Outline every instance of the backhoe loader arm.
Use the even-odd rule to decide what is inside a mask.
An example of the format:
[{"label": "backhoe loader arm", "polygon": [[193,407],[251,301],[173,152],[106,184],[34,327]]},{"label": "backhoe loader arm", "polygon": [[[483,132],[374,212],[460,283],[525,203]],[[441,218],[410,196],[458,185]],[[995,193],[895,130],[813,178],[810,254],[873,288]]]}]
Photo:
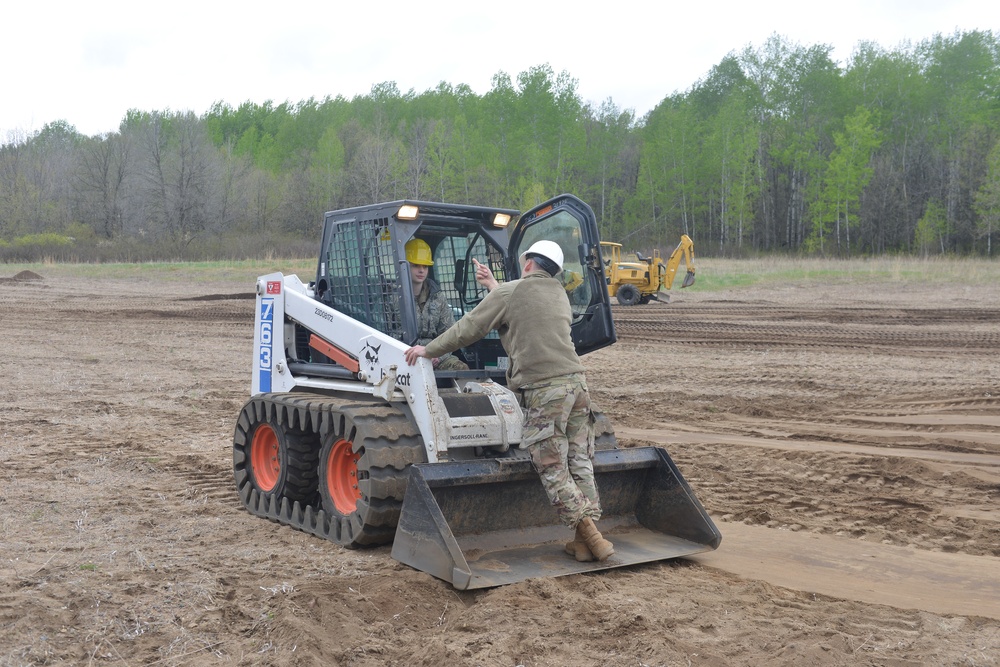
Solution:
[{"label": "backhoe loader arm", "polygon": [[693,262],[693,241],[686,234],[681,236],[681,241],[668,259],[666,265],[666,269],[662,276],[662,283],[660,289],[665,291],[671,288],[676,273],[683,258],[687,271],[682,287],[687,287],[693,284],[695,279],[695,268]]}]

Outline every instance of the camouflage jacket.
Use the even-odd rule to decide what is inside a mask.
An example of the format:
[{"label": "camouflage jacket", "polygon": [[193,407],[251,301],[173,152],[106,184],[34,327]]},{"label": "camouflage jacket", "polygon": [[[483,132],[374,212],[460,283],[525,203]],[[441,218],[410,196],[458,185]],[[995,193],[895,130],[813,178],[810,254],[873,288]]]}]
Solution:
[{"label": "camouflage jacket", "polygon": [[440,288],[436,282],[429,278],[425,282],[421,291],[417,296],[416,300],[418,321],[418,339],[416,344],[425,345],[455,324],[454,314],[452,310]]},{"label": "camouflage jacket", "polygon": [[474,309],[459,320],[456,324],[426,346],[428,355],[432,357],[464,347],[482,338],[491,330],[497,330],[502,344],[510,359],[508,371],[508,386],[517,389],[551,378],[576,373],[585,373],[585,368],[580,361],[571,338],[572,311],[563,284],[543,271],[526,273],[521,279],[503,283],[492,290]]}]

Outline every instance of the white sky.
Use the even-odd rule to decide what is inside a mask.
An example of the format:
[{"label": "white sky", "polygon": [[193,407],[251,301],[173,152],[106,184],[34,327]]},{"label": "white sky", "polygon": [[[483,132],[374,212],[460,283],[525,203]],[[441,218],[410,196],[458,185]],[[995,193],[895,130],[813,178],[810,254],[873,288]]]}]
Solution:
[{"label": "white sky", "polygon": [[476,94],[485,94],[499,70],[515,77],[533,66],[549,64],[556,74],[566,70],[577,82],[582,99],[596,104],[608,99],[643,116],[670,93],[687,90],[729,52],[760,47],[775,33],[798,45],[833,45],[833,58],[843,64],[860,41],[873,41],[888,49],[961,30],[1000,30],[1000,3],[996,0],[840,0],[823,4],[788,0],[698,0],[680,3],[633,0],[605,2],[560,2],[552,0],[462,1],[288,0],[270,3],[178,0],[150,4],[115,0],[15,0],[0,5],[0,145],[16,135],[31,134],[53,120],[65,120],[87,136],[116,130],[128,109],[206,112],[216,100],[235,107],[244,102],[288,101],[368,94],[373,84],[394,80],[401,92],[422,92],[442,82],[468,84]]}]

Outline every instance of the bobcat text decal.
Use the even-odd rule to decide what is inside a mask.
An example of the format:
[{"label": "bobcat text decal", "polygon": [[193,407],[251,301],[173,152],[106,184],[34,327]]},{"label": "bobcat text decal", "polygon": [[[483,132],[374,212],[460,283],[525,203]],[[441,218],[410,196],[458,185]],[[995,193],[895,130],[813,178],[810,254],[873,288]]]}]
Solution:
[{"label": "bobcat text decal", "polygon": [[[401,386],[411,386],[411,376],[409,372],[404,374],[398,374],[396,377],[396,385]],[[387,374],[383,368],[380,376],[384,378]]]}]

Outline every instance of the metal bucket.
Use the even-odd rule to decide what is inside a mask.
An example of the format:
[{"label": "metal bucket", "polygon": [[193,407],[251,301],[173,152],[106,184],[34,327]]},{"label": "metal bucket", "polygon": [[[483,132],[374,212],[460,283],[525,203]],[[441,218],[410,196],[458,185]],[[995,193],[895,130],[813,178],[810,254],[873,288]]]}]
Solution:
[{"label": "metal bucket", "polygon": [[721,535],[664,449],[653,447],[597,451],[593,466],[604,513],[597,526],[615,546],[615,554],[605,562],[579,562],[565,553],[564,546],[575,534],[560,523],[529,460],[504,459],[412,465],[392,550],[392,558],[450,583],[458,590],[492,587],[538,577],[552,577],[680,557],[716,549],[721,541]]}]

